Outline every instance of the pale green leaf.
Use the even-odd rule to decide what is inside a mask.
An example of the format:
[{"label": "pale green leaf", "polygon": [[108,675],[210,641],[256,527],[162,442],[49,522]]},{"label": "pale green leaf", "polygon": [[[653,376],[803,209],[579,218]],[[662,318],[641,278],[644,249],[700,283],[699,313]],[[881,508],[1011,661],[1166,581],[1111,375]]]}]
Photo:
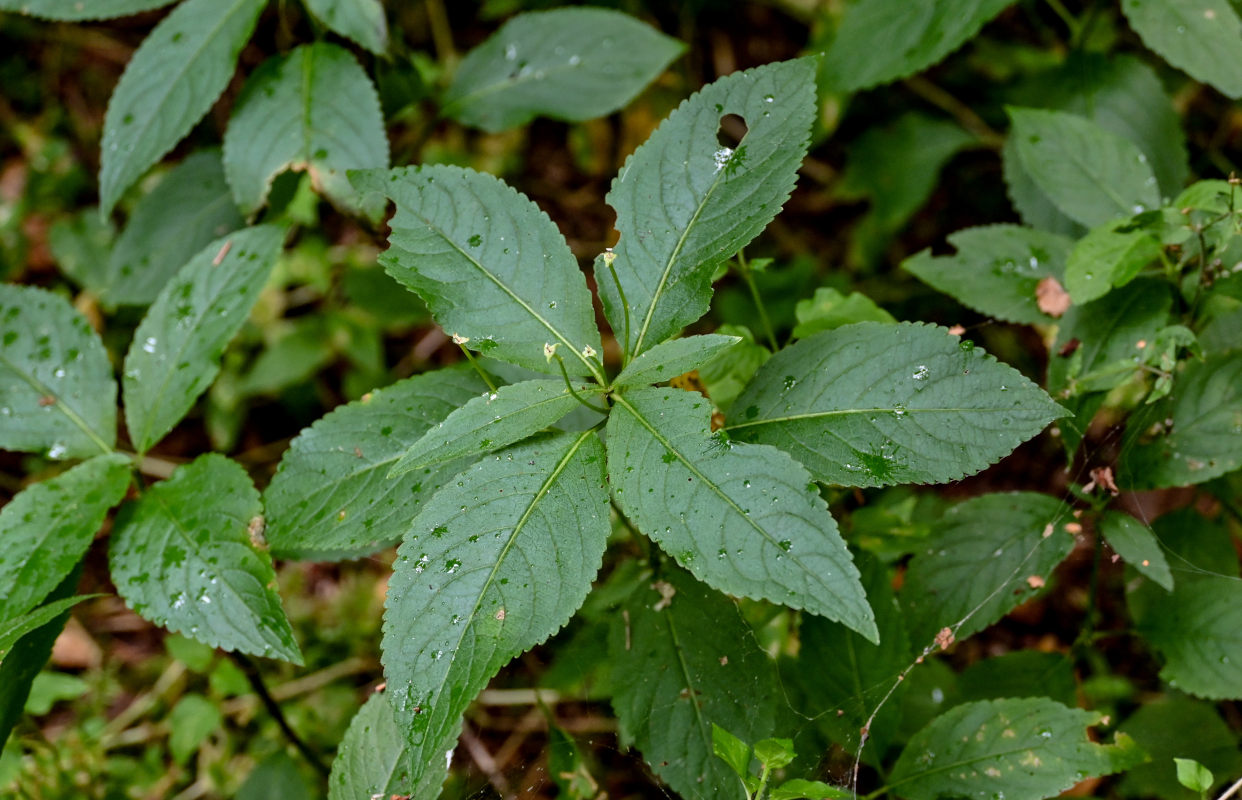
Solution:
[{"label": "pale green leaf", "polygon": [[426,468],[388,480],[387,473],[409,448],[449,414],[488,388],[469,370],[442,370],[403,380],[330,412],[294,439],[263,496],[267,515],[266,538],[276,557],[327,560],[366,555],[400,539],[420,507],[444,483],[467,465],[458,461],[434,470]]},{"label": "pale green leaf", "polygon": [[261,510],[259,495],[242,466],[218,454],[208,454],[176,469],[171,478],[153,486],[135,503],[124,507],[116,520],[110,543],[110,572],[120,594],[133,611],[156,624],[211,646],[302,663],[301,655],[273,584],[276,578],[269,556],[252,545],[249,533]]},{"label": "pale green leaf", "polygon": [[182,696],[168,716],[168,723],[170,727],[169,744],[169,751],[175,763],[184,764],[188,759],[202,744],[213,730],[219,728],[223,721],[221,712],[215,703],[200,694],[189,693]]},{"label": "pale green leaf", "polygon": [[365,71],[348,51],[336,45],[322,42],[298,47],[287,55],[271,57],[249,78],[236,104],[224,138],[224,167],[235,201],[244,212],[251,215],[265,204],[272,180],[287,168],[308,171],[314,188],[341,206],[377,219],[384,212],[383,200],[375,196],[365,203],[346,178],[346,169],[387,168],[389,161],[388,143],[377,93]]},{"label": "pale green leaf", "polygon": [[1086,303],[1103,296],[1112,288],[1122,286],[1133,280],[1144,267],[1161,256],[1161,244],[1148,230],[1135,226],[1127,220],[1113,220],[1091,231],[1076,243],[1066,262],[1064,284],[1074,303]]},{"label": "pale green leaf", "polygon": [[1014,0],[940,0],[936,2],[912,4],[905,0],[860,0],[849,7],[825,56],[825,69],[831,86],[838,91],[856,91],[912,75],[940,61],[976,34],[982,26],[1011,4]]},{"label": "pale green leaf", "polygon": [[780,447],[806,466],[817,480],[850,486],[948,482],[972,474],[999,460],[1065,412],[1020,373],[939,327],[912,323],[858,323],[815,335],[777,353],[761,369],[733,407],[728,431],[734,438]]},{"label": "pale green leaf", "polygon": [[[791,192],[808,143],[814,109],[815,61],[803,59],[765,65],[717,80],[681,104],[627,160],[608,193],[607,203],[616,210],[619,235],[614,265],[628,309],[603,259],[597,260],[594,273],[607,317],[627,353],[636,355],[677,333],[707,311],[711,294],[710,280],[716,268],[755,238],[777,214]],[[721,145],[717,135],[729,115],[741,116],[747,129],[734,149]]]},{"label": "pale green leaf", "polygon": [[774,667],[734,603],[675,567],[661,572],[632,593],[613,619],[610,641],[612,703],[625,740],[633,742],[658,776],[687,800],[741,799],[742,783],[727,763],[714,755],[713,723],[745,741],[756,741],[773,734],[779,689]]},{"label": "pale green leaf", "polygon": [[570,121],[581,121],[605,115],[625,106],[685,48],[682,44],[628,15],[605,8],[568,8],[516,15],[484,43],[467,54],[458,67],[443,101],[445,115],[493,133],[521,125],[540,115]]},{"label": "pale green leaf", "polygon": [[1174,581],[1163,551],[1153,532],[1144,524],[1130,515],[1109,510],[1097,522],[1098,530],[1115,552],[1136,570],[1154,581],[1165,589],[1171,591],[1174,587]]},{"label": "pale green leaf", "polygon": [[1136,626],[1140,634],[1163,655],[1165,663],[1160,673],[1161,678],[1182,691],[1213,700],[1242,699],[1242,580],[1226,576],[1179,574],[1175,589],[1136,617]]},{"label": "pale green leaf", "polygon": [[[1119,479],[1127,486],[1151,488],[1196,484],[1221,476],[1242,466],[1242,352],[1209,357],[1206,361],[1191,360],[1176,378],[1170,396],[1153,406],[1150,413],[1131,422],[1129,436],[1121,460]],[[1154,432],[1145,430],[1153,421],[1159,429]]]},{"label": "pale green leaf", "polygon": [[92,20],[126,16],[168,5],[172,0],[0,0],[0,11],[10,11],[46,19],[69,21]]},{"label": "pale green leaf", "polygon": [[1227,0],[1122,0],[1121,6],[1126,18],[1145,44],[1174,66],[1183,70],[1197,80],[1210,84],[1234,100],[1242,96],[1242,20]]},{"label": "pale green leaf", "polygon": [[218,374],[223,351],[248,316],[280,252],[286,232],[282,226],[266,225],[242,230],[210,243],[189,261],[163,289],[136,330],[125,360],[122,384],[127,426],[135,448],[143,453],[162,438],[185,415]]},{"label": "pale green leaf", "polygon": [[279,749],[272,752],[255,766],[233,796],[233,800],[305,800],[312,797],[322,797],[318,793],[318,783],[313,785],[304,773],[300,762],[283,749]]},{"label": "pale green leaf", "polygon": [[[387,474],[394,477],[416,469],[435,466],[461,457],[488,453],[522,440],[554,424],[580,404],[562,380],[533,380],[504,386],[474,398],[431,429],[408,450]],[[589,401],[603,392],[596,384],[579,384],[575,389],[579,396]]]},{"label": "pale green leaf", "polygon": [[610,481],[618,504],[639,529],[703,581],[728,594],[769,600],[837,620],[874,642],[878,632],[857,571],[822,498],[806,470],[780,450],[760,445],[735,444],[710,433],[711,404],[698,393],[669,388],[648,389],[616,395],[607,428]]},{"label": "pale green leaf", "polygon": [[0,661],[4,658],[18,641],[28,633],[45,625],[69,609],[81,602],[100,595],[79,595],[52,601],[31,611],[25,612],[11,618],[6,617],[0,620]]},{"label": "pale green leaf", "polygon": [[947,241],[958,250],[954,256],[933,256],[930,250],[925,250],[905,260],[901,266],[932,287],[952,296],[967,307],[1004,321],[1034,324],[1053,324],[1055,319],[1038,308],[1036,293],[1040,281],[1049,276],[1061,280],[1072,242],[1062,235],[1009,224],[964,229],[949,235]]},{"label": "pale green leaf", "polygon": [[947,626],[960,640],[987,627],[1024,601],[1040,592],[1054,569],[1073,549],[1075,537],[1064,528],[1072,519],[1066,506],[1055,498],[1040,493],[991,493],[951,507],[936,525],[924,548],[910,561],[901,593],[908,629],[916,647],[927,645]]},{"label": "pale green leaf", "polygon": [[305,0],[307,7],[314,16],[333,31],[352,40],[373,53],[381,55],[387,50],[388,32],[384,9],[381,0]]},{"label": "pale green leaf", "polygon": [[715,334],[707,334],[676,339],[665,342],[641,354],[626,366],[613,382],[617,386],[633,386],[665,382],[701,366],[715,358],[727,358],[732,347],[741,341],[741,337]]},{"label": "pale green leaf", "polygon": [[821,331],[830,330],[849,324],[866,321],[893,323],[897,320],[868,297],[858,292],[852,292],[847,296],[829,286],[816,289],[812,298],[797,301],[795,313],[798,323],[793,330],[791,336],[796,339],[805,338]]},{"label": "pale green leaf", "polygon": [[505,663],[551,636],[565,624],[585,598],[600,566],[610,527],[603,448],[594,430],[539,439],[490,455],[432,498],[414,519],[397,556],[386,605],[383,645],[387,691],[398,725],[411,746],[412,794],[421,797],[434,796],[445,773],[445,753],[455,747],[466,707]]},{"label": "pale green leaf", "polygon": [[1004,797],[1008,800],[1043,800],[1057,795],[1086,778],[1119,772],[1146,760],[1146,755],[1127,735],[1117,734],[1112,745],[1100,745],[1089,738],[1085,729],[1101,722],[1102,714],[1068,707],[1044,698],[974,701],[954,708],[934,720],[910,740],[890,774],[888,784],[895,793],[910,800],[934,800],[941,797],[967,796]]},{"label": "pale green leaf", "polygon": [[0,550],[0,620],[13,617],[31,610],[68,575],[90,546],[109,509],[122,499],[129,484],[130,460],[125,456],[114,454],[98,456],[50,479],[32,485],[15,495],[0,511],[0,540],[5,544]]},{"label": "pale green leaf", "polygon": [[1207,793],[1215,782],[1212,772],[1198,762],[1191,759],[1174,758],[1178,780],[1181,785],[1192,790]]},{"label": "pale green leaf", "polygon": [[472,350],[543,373],[559,374],[559,368],[546,356],[545,345],[556,347],[571,375],[591,374],[602,379],[602,371],[590,353],[602,350],[591,297],[577,262],[555,224],[534,203],[495,177],[447,165],[359,173],[352,179],[359,190],[381,193],[395,201],[397,213],[390,221],[389,249],[379,258],[391,275],[421,296],[446,332],[468,339]]},{"label": "pale green leaf", "polygon": [[100,176],[101,214],[108,214],[125,191],[189,132],[223,92],[234,72],[236,59],[252,32],[267,0],[186,0],[165,17],[143,41],[130,60],[110,100],[104,122]]},{"label": "pale green leaf", "polygon": [[0,284],[0,449],[44,452],[53,459],[87,457],[109,452],[116,435],[116,387],[107,353],[86,318],[61,297],[37,288]]},{"label": "pale green leaf", "polygon": [[385,694],[377,692],[371,695],[354,717],[340,745],[329,779],[329,800],[358,800],[377,796],[386,797],[408,794],[411,786],[408,749],[404,735],[397,725]]},{"label": "pale green leaf", "polygon": [[145,305],[150,303],[188,260],[210,242],[242,227],[244,222],[229,193],[219,150],[195,152],[166,174],[154,189],[138,200],[106,263],[106,280],[101,292],[103,302],[110,305]]},{"label": "pale green leaf", "polygon": [[750,776],[751,746],[714,722],[711,726],[712,746],[712,753],[726,762],[736,775],[744,781]]},{"label": "pale green leaf", "polygon": [[802,779],[792,779],[772,789],[768,800],[848,800],[854,797],[853,793],[846,789],[838,788],[822,782]]},{"label": "pale green leaf", "polygon": [[1159,207],[1160,197],[1157,182],[1145,155],[1129,140],[1108,131],[1096,123],[1072,113],[1010,107],[1009,113],[1013,123],[1011,134],[1016,156],[1030,177],[1060,211],[1083,225],[1095,227],[1117,217],[1126,217]]}]

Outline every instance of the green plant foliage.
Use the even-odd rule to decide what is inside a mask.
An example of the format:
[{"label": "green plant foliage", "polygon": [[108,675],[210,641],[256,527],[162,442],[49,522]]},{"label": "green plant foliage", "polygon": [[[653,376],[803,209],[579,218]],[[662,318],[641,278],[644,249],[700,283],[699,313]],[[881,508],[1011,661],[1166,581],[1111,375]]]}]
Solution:
[{"label": "green plant foliage", "polygon": [[615,386],[636,386],[665,382],[717,357],[725,357],[728,350],[741,341],[741,337],[714,334],[674,339],[663,343],[641,354],[629,363],[613,381]]},{"label": "green plant foliage", "polygon": [[0,662],[4,659],[18,642],[27,634],[44,626],[76,605],[90,597],[80,595],[52,601],[33,610],[6,617],[0,622]]},{"label": "green plant foliage", "polygon": [[135,53],[110,100],[104,124],[100,173],[101,213],[108,214],[126,190],[188,133],[217,99],[232,76],[238,54],[250,36],[265,4],[264,0],[186,0],[161,21]]},{"label": "green plant foliage", "polygon": [[874,642],[878,636],[873,615],[854,566],[826,506],[805,469],[781,451],[764,445],[734,444],[710,433],[710,405],[699,394],[675,389],[639,389],[617,397],[607,424],[609,471],[616,502],[637,527],[701,580],[732,595],[767,599],[837,620]]},{"label": "green plant foliage", "polygon": [[0,447],[11,450],[41,452],[53,459],[80,458],[109,452],[116,435],[116,386],[106,351],[86,319],[61,297],[33,287],[2,285],[0,289]]},{"label": "green plant foliage", "polygon": [[1100,714],[1066,707],[1047,699],[1011,699],[969,703],[956,707],[935,720],[910,740],[890,775],[890,787],[900,787],[901,795],[916,800],[967,794],[993,796],[999,793],[1018,800],[1039,800],[1057,795],[1087,777],[1110,774],[1146,761],[1147,755],[1125,734],[1116,735],[1114,745],[1099,745],[1088,739],[1083,728],[1099,723]]},{"label": "green plant foliage", "polygon": [[1130,515],[1117,512],[1106,512],[1098,521],[1100,533],[1116,553],[1139,572],[1149,578],[1169,592],[1174,588],[1174,580],[1164,553],[1159,542],[1148,527]]},{"label": "green plant foliage", "polygon": [[118,591],[134,611],[160,625],[212,646],[302,663],[301,655],[278,596],[270,586],[275,577],[269,556],[251,545],[248,530],[261,511],[259,496],[243,469],[235,462],[216,454],[208,454],[176,470],[171,478],[151,488],[137,502],[123,507],[110,543],[110,567]]},{"label": "green plant foliage", "polygon": [[[437,788],[445,772],[444,754],[456,743],[465,707],[505,663],[559,630],[583,601],[599,568],[609,529],[603,446],[593,430],[540,439],[494,454],[459,476],[453,491],[437,494],[414,519],[398,553],[386,606],[383,646],[389,696],[398,723],[410,745],[412,791],[419,794]],[[574,536],[557,535],[566,529]]]},{"label": "green plant foliage", "polygon": [[384,9],[380,0],[306,0],[306,7],[319,20],[329,28],[340,35],[348,38],[374,53],[382,55],[387,51],[388,31]]},{"label": "green plant foliage", "polygon": [[408,793],[411,777],[408,747],[405,736],[396,723],[386,695],[377,692],[370,697],[357,712],[341,744],[334,762],[329,783],[329,800],[348,800]]},{"label": "green plant foliage", "polygon": [[1183,70],[1196,79],[1210,84],[1231,98],[1242,98],[1242,67],[1237,62],[1236,53],[1242,42],[1242,21],[1227,0],[1122,0],[1121,5],[1127,19],[1146,45],[1174,66]]},{"label": "green plant foliage", "polygon": [[18,494],[0,510],[0,528],[4,533],[5,546],[0,551],[0,620],[14,618],[31,610],[51,592],[73,569],[93,540],[108,511],[120,501],[129,485],[131,461],[123,456],[114,454],[95,457],[55,477],[33,485]]},{"label": "green plant foliage", "polygon": [[214,702],[199,694],[187,694],[180,699],[169,715],[169,723],[172,729],[169,744],[174,762],[183,763],[197,750],[211,732],[220,726],[223,720],[221,713]]},{"label": "green plant foliage", "polygon": [[107,282],[106,270],[116,231],[110,220],[102,220],[95,209],[88,209],[68,218],[57,221],[48,231],[48,245],[61,271],[82,288],[98,292]]},{"label": "green plant foliage", "polygon": [[811,298],[799,301],[794,314],[798,322],[791,334],[794,339],[805,338],[821,331],[832,330],[848,324],[868,321],[890,323],[896,322],[892,315],[875,304],[873,300],[858,292],[852,292],[847,296],[830,287],[820,287]]},{"label": "green plant foliage", "polygon": [[735,404],[728,429],[731,437],[781,447],[807,466],[818,480],[849,486],[880,486],[897,483],[950,481],[980,470],[1044,428],[1064,412],[1018,372],[938,327],[914,324],[857,323],[805,339],[770,358]]},{"label": "green plant foliage", "polygon": [[1194,758],[1218,775],[1235,775],[1242,771],[1242,753],[1239,749],[1238,736],[1208,703],[1178,695],[1172,695],[1142,706],[1122,722],[1118,729],[1133,738],[1151,757],[1151,761],[1128,770],[1118,786],[1119,793],[1126,797],[1159,797],[1171,800],[1190,800],[1198,796],[1179,785],[1173,765],[1174,757]]},{"label": "green plant foliage", "polygon": [[540,115],[574,122],[605,115],[627,104],[683,51],[685,46],[627,15],[604,8],[567,8],[516,16],[462,61],[444,98],[445,113],[465,123],[493,133],[521,125]]},{"label": "green plant foliage", "polygon": [[968,701],[1025,697],[1045,697],[1073,708],[1077,701],[1077,687],[1073,661],[1061,653],[1046,653],[1033,650],[1018,650],[1002,655],[975,662],[960,673],[959,685],[963,699]]},{"label": "green plant foliage", "polygon": [[86,2],[82,0],[0,0],[0,11],[11,11],[47,19],[70,21],[78,21],[100,19],[130,15],[168,5],[172,0],[90,0]]},{"label": "green plant foliage", "polygon": [[1136,621],[1139,630],[1164,657],[1165,663],[1160,676],[1172,685],[1191,694],[1212,699],[1237,699],[1242,696],[1242,582],[1231,576],[1198,575],[1194,577],[1179,575],[1173,591],[1159,603],[1148,607]]},{"label": "green plant foliage", "polygon": [[645,754],[659,776],[685,798],[740,798],[742,786],[728,764],[714,755],[713,724],[751,742],[765,738],[774,731],[777,686],[774,664],[755,644],[750,631],[734,604],[676,568],[646,579],[627,598],[619,615],[614,616],[609,642],[613,704],[625,736]]},{"label": "green plant foliage", "polygon": [[301,46],[287,55],[271,59],[254,72],[239,98],[224,139],[224,168],[236,203],[243,212],[251,215],[265,204],[272,180],[287,168],[307,171],[315,189],[343,207],[376,219],[384,212],[382,199],[363,204],[344,174],[349,169],[388,168],[388,148],[378,96],[367,74],[347,50],[329,43]]},{"label": "green plant foliage", "polygon": [[1074,302],[1080,304],[1087,303],[1105,295],[1113,287],[1124,286],[1136,277],[1141,270],[1161,255],[1161,243],[1148,231],[1121,220],[1113,220],[1090,232],[1075,245],[1066,262],[1064,285]]},{"label": "green plant foliage", "polygon": [[[711,295],[710,280],[717,266],[746,245],[775,217],[791,192],[810,134],[815,62],[804,59],[767,65],[731,75],[710,84],[681,105],[626,162],[608,192],[607,203],[616,210],[620,239],[615,249],[615,280],[605,258],[596,262],[595,277],[608,320],[628,354],[637,355],[668,338],[706,313]],[[730,115],[740,117],[746,129],[735,147],[722,145],[717,137]]]}]

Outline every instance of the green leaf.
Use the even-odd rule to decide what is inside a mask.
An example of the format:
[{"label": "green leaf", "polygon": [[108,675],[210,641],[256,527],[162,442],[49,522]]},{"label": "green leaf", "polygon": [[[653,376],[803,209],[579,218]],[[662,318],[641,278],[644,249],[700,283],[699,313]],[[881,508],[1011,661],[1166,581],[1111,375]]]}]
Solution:
[{"label": "green leaf", "polygon": [[305,0],[307,8],[319,21],[338,34],[352,40],[366,49],[378,55],[383,55],[387,51],[388,30],[383,6],[380,0]]},{"label": "green leaf", "polygon": [[675,339],[662,343],[643,353],[629,363],[613,381],[614,386],[636,386],[665,382],[703,365],[716,357],[728,357],[728,350],[741,341],[741,337],[715,334],[707,334]]},{"label": "green leaf", "polygon": [[712,748],[712,753],[726,762],[737,776],[744,782],[750,777],[751,747],[743,741],[726,730],[713,722],[711,726]]},{"label": "green leaf", "polygon": [[949,235],[947,241],[958,250],[954,256],[933,256],[930,250],[925,250],[905,260],[901,266],[932,287],[953,297],[967,307],[1004,321],[1032,324],[1053,324],[1055,319],[1038,308],[1036,291],[1040,281],[1050,276],[1061,281],[1072,242],[1062,235],[1014,225],[1004,224],[964,229]]},{"label": "green leaf", "polygon": [[817,480],[848,486],[879,486],[900,483],[931,483],[952,481],[976,472],[1001,458],[1065,413],[1028,379],[966,341],[959,342],[943,328],[916,323],[858,323],[815,335],[781,351],[770,359],[735,403],[728,433],[735,438],[780,447],[806,466]]},{"label": "green leaf", "polygon": [[1093,230],[1075,244],[1066,263],[1064,285],[1075,303],[1086,303],[1103,296],[1112,288],[1122,286],[1132,281],[1145,266],[1159,258],[1162,250],[1161,243],[1147,230],[1134,226],[1127,220],[1113,220]]},{"label": "green leaf", "polygon": [[792,337],[796,339],[805,338],[821,331],[832,330],[847,324],[868,321],[888,323],[896,322],[895,318],[869,298],[858,292],[852,292],[847,296],[829,286],[816,289],[813,297],[798,301],[795,312],[798,323],[792,331]]},{"label": "green leaf", "polygon": [[[807,146],[814,109],[815,61],[806,59],[769,64],[719,79],[683,102],[627,160],[606,198],[616,211],[619,236],[614,266],[629,309],[624,304],[604,258],[596,261],[595,274],[606,316],[627,353],[635,356],[673,335],[707,311],[711,294],[710,280],[716,268],[755,238],[777,214],[792,190]],[[735,148],[723,146],[717,136],[730,114],[741,117],[747,129]]]},{"label": "green leaf", "polygon": [[1183,70],[1197,80],[1210,84],[1232,99],[1242,98],[1242,67],[1237,56],[1242,48],[1242,21],[1227,0],[1122,0],[1122,9],[1131,26],[1147,46],[1174,66]]},{"label": "green leaf", "polygon": [[308,171],[314,188],[337,204],[377,220],[384,212],[384,202],[376,196],[366,203],[346,180],[346,169],[386,168],[389,163],[388,141],[376,91],[365,71],[348,51],[336,45],[322,42],[298,47],[287,55],[270,58],[249,78],[236,104],[224,140],[224,167],[234,198],[244,213],[253,214],[265,204],[273,178],[287,169]]},{"label": "green leaf", "polygon": [[0,538],[5,544],[0,550],[0,619],[15,617],[35,607],[70,573],[92,542],[110,508],[121,501],[129,484],[130,462],[126,456],[114,454],[96,457],[46,481],[34,484],[15,495],[0,511]]},{"label": "green leaf", "polygon": [[764,769],[780,769],[792,762],[796,756],[791,739],[769,738],[756,742],[754,746],[755,756]]},{"label": "green leaf", "polygon": [[822,782],[802,779],[792,779],[772,789],[768,800],[847,800],[855,796],[850,790],[838,788]]},{"label": "green leaf", "polygon": [[131,15],[168,5],[172,0],[0,0],[0,11],[11,11],[46,19],[69,21],[79,21],[111,18]]},{"label": "green leaf", "polygon": [[136,449],[142,453],[150,448],[178,423],[218,374],[223,351],[248,316],[280,252],[286,232],[282,226],[263,225],[236,232],[209,244],[184,266],[158,296],[139,325],[125,358],[122,386],[127,426]]},{"label": "green leaf", "polygon": [[361,191],[376,191],[395,201],[398,213],[390,220],[389,249],[379,257],[390,275],[420,295],[445,331],[472,341],[471,346],[483,354],[540,372],[560,374],[545,353],[545,344],[557,347],[571,374],[592,374],[602,381],[602,372],[590,355],[601,350],[591,297],[577,262],[555,224],[530,200],[492,176],[446,165],[359,173],[352,180]]},{"label": "green leaf", "polygon": [[17,642],[25,635],[43,626],[81,602],[101,595],[79,595],[55,600],[28,612],[22,612],[15,616],[4,618],[0,623],[0,662],[4,659]]},{"label": "green leaf", "polygon": [[168,723],[170,727],[169,750],[175,763],[184,764],[206,739],[211,732],[220,727],[223,721],[222,715],[216,704],[199,694],[191,693],[182,696],[169,714]]},{"label": "green leaf", "polygon": [[454,748],[466,707],[506,662],[548,638],[565,624],[584,599],[599,568],[610,528],[603,448],[594,430],[539,439],[492,455],[460,475],[455,485],[439,491],[416,516],[398,553],[386,603],[383,645],[387,691],[398,723],[411,747],[413,795],[433,796],[444,776],[446,751]]},{"label": "green leaf", "polygon": [[1178,780],[1181,785],[1192,790],[1207,793],[1215,782],[1212,772],[1196,761],[1190,759],[1174,758]]},{"label": "green leaf", "polygon": [[176,469],[170,479],[154,485],[135,503],[124,507],[114,526],[110,544],[110,568],[117,590],[132,610],[154,623],[214,647],[287,660],[300,665],[302,658],[273,586],[276,577],[269,556],[251,545],[248,529],[262,510],[258,494],[242,466],[218,454],[208,454]]},{"label": "green leaf", "polygon": [[940,61],[976,34],[982,26],[1011,4],[1013,0],[943,0],[933,3],[912,5],[902,0],[861,0],[849,7],[825,56],[824,68],[831,86],[838,91],[854,91],[871,87],[915,74]]},{"label": "green leaf", "polygon": [[252,32],[267,0],[186,0],[164,18],[143,41],[127,65],[110,100],[104,122],[100,176],[101,214],[107,215],[125,191],[189,132],[223,92],[234,72],[236,59]]},{"label": "green leaf", "polygon": [[615,397],[607,428],[610,479],[618,505],[638,527],[698,578],[729,594],[768,600],[838,620],[874,642],[878,633],[855,567],[811,476],[795,461],[777,449],[760,445],[734,444],[710,433],[711,404],[696,393],[667,388],[634,390]]},{"label": "green leaf", "polygon": [[[1127,487],[1156,488],[1201,483],[1242,467],[1242,353],[1235,352],[1186,363],[1183,373],[1177,377],[1170,396],[1154,406],[1147,416],[1132,421],[1120,464],[1119,478]],[[1153,421],[1158,431],[1148,438],[1146,429]]]},{"label": "green leaf", "polygon": [[470,370],[441,370],[407,379],[330,412],[293,440],[263,498],[268,517],[265,536],[276,557],[327,560],[366,555],[400,539],[423,502],[468,464],[456,461],[434,470],[427,468],[389,480],[386,475],[408,449],[450,413],[488,388]]},{"label": "green leaf", "polygon": [[1166,590],[1171,591],[1174,587],[1174,581],[1163,551],[1158,540],[1147,526],[1130,515],[1109,510],[1097,522],[1098,529],[1113,550],[1139,572],[1154,581]]},{"label": "green leaf", "polygon": [[1071,706],[1077,702],[1078,690],[1073,659],[1061,653],[1049,653],[1033,650],[1015,650],[1001,655],[981,659],[973,663],[959,674],[959,683],[963,700],[978,700],[1027,697],[1042,697]]},{"label": "green leaf", "polygon": [[[390,478],[418,469],[437,465],[466,456],[475,456],[498,450],[528,437],[554,424],[579,405],[562,380],[533,380],[500,387],[494,392],[489,391],[472,399],[430,430],[407,451],[388,473]],[[603,389],[593,384],[579,384],[576,390],[580,396],[589,399],[600,395]]]},{"label": "green leaf", "polygon": [[110,452],[116,436],[116,387],[107,353],[86,318],[61,297],[37,288],[0,284],[0,449],[45,453],[52,459],[80,458]]},{"label": "green leaf", "polygon": [[1161,678],[1185,692],[1213,700],[1242,698],[1242,582],[1233,577],[1206,575],[1180,575],[1175,588],[1156,605],[1136,615],[1136,628],[1166,659],[1160,674]]},{"label": "green leaf", "polygon": [[62,273],[83,289],[99,294],[107,284],[106,268],[115,237],[115,230],[110,219],[101,219],[96,209],[86,209],[53,224],[48,232],[48,245]]},{"label": "green leaf", "polygon": [[146,305],[152,302],[181,267],[207,244],[244,226],[244,222],[229,193],[219,150],[195,152],[166,174],[154,189],[138,200],[107,261],[105,283],[101,292],[102,301],[112,305]]},{"label": "green leaf", "polygon": [[622,108],[663,71],[668,64],[684,50],[684,45],[626,14],[604,8],[577,8],[518,14],[481,45],[470,52],[459,65],[443,101],[445,115],[493,133],[524,124],[538,115],[569,121],[580,121],[602,116]]},{"label": "green leaf", "polygon": [[728,350],[714,357],[698,368],[699,377],[714,405],[727,414],[735,400],[749,383],[758,369],[771,357],[771,350],[756,342],[751,331],[743,326],[725,324],[717,328],[717,334],[738,336],[743,340]]},{"label": "green leaf", "polygon": [[371,695],[354,717],[340,745],[329,779],[329,800],[355,800],[362,798],[408,794],[411,786],[408,748],[404,735],[395,722],[386,694],[377,692]]},{"label": "green leaf", "polygon": [[304,774],[299,762],[283,750],[277,750],[260,761],[248,775],[234,796],[234,800],[304,800],[305,798],[317,796],[318,785],[313,786]]},{"label": "green leaf", "polygon": [[1239,748],[1238,735],[1223,721],[1215,708],[1209,703],[1172,693],[1142,705],[1119,726],[1118,730],[1130,736],[1151,755],[1151,762],[1137,766],[1127,772],[1118,787],[1118,793],[1125,797],[1158,797],[1167,800],[1198,800],[1199,795],[1185,790],[1178,782],[1171,762],[1176,756],[1193,758],[1221,775],[1235,775],[1242,771],[1242,752]]},{"label": "green leaf", "polygon": [[1131,142],[1078,115],[1062,112],[1010,107],[1009,114],[1013,123],[1011,134],[1016,155],[1024,170],[1060,211],[1083,225],[1095,227],[1117,217],[1126,217],[1161,206],[1157,182],[1145,155]]},{"label": "green leaf", "polygon": [[660,576],[633,592],[613,620],[610,641],[612,703],[620,723],[623,740],[633,742],[659,777],[687,800],[734,800],[742,797],[742,784],[727,763],[714,755],[713,725],[719,725],[744,741],[757,741],[772,734],[779,691],[774,667],[734,603],[670,565]]},{"label": "green leaf", "polygon": [[24,707],[26,713],[41,716],[48,713],[57,703],[80,698],[91,690],[90,684],[78,677],[59,672],[43,671],[38,674],[32,683],[30,692]]},{"label": "green leaf", "polygon": [[1055,796],[1088,777],[1115,773],[1146,760],[1146,755],[1129,737],[1119,733],[1111,745],[1099,745],[1088,738],[1084,728],[1100,723],[1102,714],[1067,707],[1045,698],[976,701],[952,708],[911,738],[889,776],[889,787],[908,800],[932,800],[944,796],[1003,796],[1009,800],[1038,800]]},{"label": "green leaf", "polygon": [[1071,553],[1075,538],[1060,526],[1069,519],[1068,510],[1057,498],[1029,492],[988,494],[954,506],[941,518],[924,548],[910,561],[901,595],[912,640],[916,646],[929,644],[942,628],[951,627],[959,640],[980,631],[1038,592],[1058,564]]}]

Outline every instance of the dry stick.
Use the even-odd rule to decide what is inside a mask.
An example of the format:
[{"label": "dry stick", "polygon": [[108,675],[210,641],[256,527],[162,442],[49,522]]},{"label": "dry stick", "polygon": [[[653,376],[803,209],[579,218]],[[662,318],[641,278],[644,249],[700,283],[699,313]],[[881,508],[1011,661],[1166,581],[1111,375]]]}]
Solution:
[{"label": "dry stick", "polygon": [[1219,796],[1218,800],[1226,800],[1239,792],[1242,788],[1242,778],[1241,778],[1230,786],[1224,793]]},{"label": "dry stick", "polygon": [[255,662],[240,652],[229,652],[229,656],[236,663],[248,680],[252,688],[259,697],[268,712],[276,722],[286,737],[311,765],[317,771],[327,778],[331,771],[315,751],[293,730],[278,703],[271,695]]},{"label": "dry stick", "polygon": [[461,741],[476,764],[484,773],[495,790],[506,800],[511,800],[515,798],[506,780],[499,770],[497,764],[482,742],[468,725],[463,723]]},{"label": "dry stick", "polygon": [[920,98],[951,114],[965,130],[973,134],[984,144],[995,149],[1000,149],[1006,138],[989,126],[974,110],[942,88],[922,77],[914,76],[903,81],[903,85]]}]

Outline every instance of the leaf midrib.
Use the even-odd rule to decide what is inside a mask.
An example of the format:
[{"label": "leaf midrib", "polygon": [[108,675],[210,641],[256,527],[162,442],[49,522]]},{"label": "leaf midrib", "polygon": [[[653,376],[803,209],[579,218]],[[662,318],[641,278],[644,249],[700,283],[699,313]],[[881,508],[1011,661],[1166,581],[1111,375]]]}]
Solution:
[{"label": "leaf midrib", "polygon": [[[725,426],[724,430],[729,431],[769,424],[795,422],[805,420],[849,415],[882,413],[896,415],[893,406],[884,408],[865,408],[810,412],[743,422]],[[913,415],[917,413],[1015,413],[1012,409],[992,408],[970,408],[937,407],[933,408],[905,408],[902,415]]]}]

